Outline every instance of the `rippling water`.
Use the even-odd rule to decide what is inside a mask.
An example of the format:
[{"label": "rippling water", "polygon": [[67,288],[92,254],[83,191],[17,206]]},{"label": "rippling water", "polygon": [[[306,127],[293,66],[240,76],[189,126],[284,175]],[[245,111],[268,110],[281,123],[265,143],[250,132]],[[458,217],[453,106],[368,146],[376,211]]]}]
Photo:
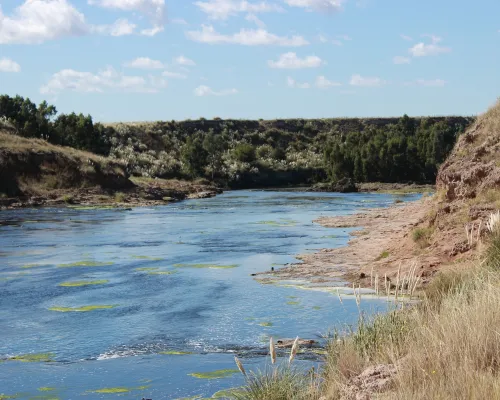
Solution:
[{"label": "rippling water", "polygon": [[[334,294],[258,283],[249,275],[294,261],[295,254],[345,245],[349,237],[350,229],[327,229],[311,222],[320,215],[347,215],[362,208],[388,206],[394,202],[394,196],[377,194],[315,194],[296,192],[239,191],[226,193],[212,199],[188,201],[164,207],[109,210],[59,208],[0,212],[0,394],[50,399],[109,398],[132,399],[151,398],[155,400],[197,396],[209,397],[219,390],[241,385],[244,381],[238,373],[219,379],[199,379],[188,374],[234,368],[233,353],[243,357],[248,370],[266,367],[265,347],[269,337],[288,338],[297,336],[316,339],[330,329],[356,323],[358,314],[354,300],[346,298],[342,306]],[[362,304],[367,311],[385,308],[384,301],[376,300]],[[306,366],[320,362],[309,354],[298,361]],[[418,196],[405,196],[404,200],[414,200]]]}]

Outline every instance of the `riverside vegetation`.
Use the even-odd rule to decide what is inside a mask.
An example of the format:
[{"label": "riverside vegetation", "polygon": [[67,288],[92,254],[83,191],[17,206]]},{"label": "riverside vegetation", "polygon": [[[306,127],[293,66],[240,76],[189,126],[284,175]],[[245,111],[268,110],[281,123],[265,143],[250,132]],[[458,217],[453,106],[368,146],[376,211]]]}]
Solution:
[{"label": "riverside vegetation", "polygon": [[106,157],[113,162],[121,165],[126,173],[135,177],[191,180],[205,177],[223,186],[234,188],[272,187],[292,185],[307,185],[350,178],[358,182],[402,182],[431,183],[435,181],[438,166],[444,161],[458,137],[475,118],[469,117],[433,117],[411,118],[405,115],[401,118],[333,119],[293,119],[264,121],[207,119],[163,122],[102,124],[93,122],[91,115],[75,114],[57,114],[56,108],[44,101],[38,106],[27,98],[2,95],[0,99],[0,117],[3,121],[0,126],[26,138],[38,138],[59,146],[67,146]]}]

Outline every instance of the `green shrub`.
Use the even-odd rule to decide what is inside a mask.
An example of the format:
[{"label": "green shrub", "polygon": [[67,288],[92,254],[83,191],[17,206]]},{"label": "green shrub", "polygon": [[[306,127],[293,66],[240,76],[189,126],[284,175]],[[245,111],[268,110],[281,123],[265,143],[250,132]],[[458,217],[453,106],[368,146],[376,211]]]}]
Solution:
[{"label": "green shrub", "polygon": [[412,235],[413,241],[419,245],[421,249],[422,248],[428,247],[430,245],[429,241],[432,235],[432,230],[429,228],[417,228],[413,230]]},{"label": "green shrub", "polygon": [[271,367],[264,371],[249,375],[246,380],[246,386],[231,393],[230,398],[237,400],[311,400],[311,393],[314,389],[314,383],[310,376],[300,370],[286,364],[275,368]]},{"label": "green shrub", "polygon": [[256,153],[255,148],[251,145],[246,143],[242,143],[242,144],[237,145],[234,150],[234,156],[237,161],[248,163],[252,163],[256,158]]},{"label": "green shrub", "polygon": [[119,203],[123,203],[125,201],[126,195],[124,193],[120,192],[119,192],[115,194],[115,202]]}]

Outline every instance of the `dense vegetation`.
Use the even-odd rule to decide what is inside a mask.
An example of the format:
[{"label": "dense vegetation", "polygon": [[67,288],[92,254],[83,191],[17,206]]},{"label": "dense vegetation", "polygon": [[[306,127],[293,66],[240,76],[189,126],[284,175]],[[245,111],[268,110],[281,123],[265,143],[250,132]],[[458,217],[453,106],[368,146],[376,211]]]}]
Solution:
[{"label": "dense vegetation", "polygon": [[111,149],[109,139],[112,135],[112,131],[101,124],[94,124],[91,115],[75,114],[57,114],[56,107],[44,101],[38,106],[29,99],[20,96],[12,97],[3,94],[0,98],[0,119],[13,125],[20,135],[27,138],[41,138],[52,144],[67,146],[82,150],[86,150],[97,154],[108,155]]},{"label": "dense vegetation", "polygon": [[252,187],[309,184],[348,177],[360,182],[410,182],[425,183],[434,182],[438,165],[446,158],[458,136],[472,122],[472,118],[455,117],[363,119],[280,120],[268,121],[224,120],[218,119],[193,121],[116,124],[94,124],[91,116],[72,114],[57,114],[56,108],[43,101],[38,107],[27,98],[0,96],[0,117],[14,125],[20,135],[45,139],[51,143],[68,146],[110,156],[125,161],[129,173],[136,176],[167,178],[191,178],[204,177],[232,187]]}]

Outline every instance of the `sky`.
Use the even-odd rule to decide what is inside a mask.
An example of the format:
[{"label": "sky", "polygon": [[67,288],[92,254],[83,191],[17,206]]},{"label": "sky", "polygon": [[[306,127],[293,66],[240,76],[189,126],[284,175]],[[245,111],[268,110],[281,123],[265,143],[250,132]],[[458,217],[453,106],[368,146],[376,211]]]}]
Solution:
[{"label": "sky", "polygon": [[61,112],[82,112],[104,122],[225,118],[252,119],[363,117],[442,115],[474,115],[485,111],[500,95],[500,0],[95,0],[0,0],[0,93],[28,97],[36,103],[47,100]]}]

